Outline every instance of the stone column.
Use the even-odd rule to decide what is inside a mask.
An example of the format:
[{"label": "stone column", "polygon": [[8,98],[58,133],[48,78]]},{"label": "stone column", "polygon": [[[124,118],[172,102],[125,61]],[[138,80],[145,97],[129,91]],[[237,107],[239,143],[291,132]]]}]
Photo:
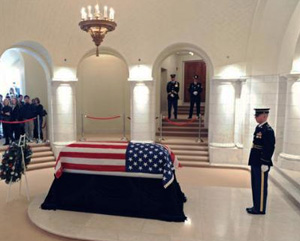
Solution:
[{"label": "stone column", "polygon": [[60,81],[54,80],[56,81],[52,81],[52,97],[51,101],[52,109],[52,115],[51,117],[53,125],[52,136],[52,147],[55,154],[57,156],[61,149],[66,145],[73,142],[77,140],[76,123],[76,109],[75,86],[76,82],[70,82]]},{"label": "stone column", "polygon": [[212,79],[210,98],[209,125],[209,141],[210,163],[241,163],[241,151],[236,147],[235,138],[236,105],[236,101],[237,95],[240,91],[239,89],[240,85],[236,83],[240,80],[238,79]]},{"label": "stone column", "polygon": [[279,166],[289,169],[296,170],[300,171],[300,98],[299,100],[300,94],[300,74],[291,74],[286,76],[287,80],[286,106],[286,111],[284,131],[283,150],[280,154],[278,158]]},{"label": "stone column", "polygon": [[246,79],[240,79],[236,81],[235,88],[235,125],[234,130],[235,128],[235,133],[234,142],[237,148],[243,148],[244,144],[244,137],[243,139],[244,134],[244,130],[245,110],[246,102],[245,97],[246,99],[246,93],[245,88],[246,90],[246,84],[245,86]]},{"label": "stone column", "polygon": [[155,94],[154,81],[140,81],[142,80],[135,81],[131,79],[130,81],[131,87],[130,86],[131,92],[131,140],[137,142],[155,142]]}]

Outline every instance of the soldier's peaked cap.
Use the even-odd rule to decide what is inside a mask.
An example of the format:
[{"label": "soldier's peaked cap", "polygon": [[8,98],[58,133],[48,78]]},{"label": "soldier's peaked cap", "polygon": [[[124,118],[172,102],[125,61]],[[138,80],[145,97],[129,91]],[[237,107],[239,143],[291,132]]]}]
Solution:
[{"label": "soldier's peaked cap", "polygon": [[255,112],[256,117],[257,116],[261,114],[269,114],[269,112],[270,108],[254,108]]},{"label": "soldier's peaked cap", "polygon": [[171,74],[170,76],[171,78],[175,78],[176,76],[176,74]]}]

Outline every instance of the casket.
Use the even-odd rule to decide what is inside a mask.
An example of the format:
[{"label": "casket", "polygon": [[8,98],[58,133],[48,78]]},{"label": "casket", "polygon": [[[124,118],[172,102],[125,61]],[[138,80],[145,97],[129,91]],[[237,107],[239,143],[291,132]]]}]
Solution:
[{"label": "casket", "polygon": [[159,144],[123,142],[78,142],[69,145],[62,149],[57,159],[55,167],[55,177],[48,194],[45,200],[40,207],[45,210],[54,210],[58,209],[65,210],[115,215],[155,219],[169,221],[182,222],[186,220],[183,209],[186,199],[176,179],[175,168],[178,164],[176,157],[168,147]]}]

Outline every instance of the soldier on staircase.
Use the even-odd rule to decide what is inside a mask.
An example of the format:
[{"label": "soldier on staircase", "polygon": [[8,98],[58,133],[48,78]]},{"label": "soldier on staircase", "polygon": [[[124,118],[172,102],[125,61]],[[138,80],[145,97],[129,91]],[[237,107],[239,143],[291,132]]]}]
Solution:
[{"label": "soldier on staircase", "polygon": [[190,98],[190,108],[189,115],[188,119],[191,119],[193,114],[193,109],[196,102],[197,114],[198,120],[200,117],[200,109],[201,97],[202,87],[200,82],[198,82],[199,77],[198,75],[194,75],[194,82],[190,84],[189,88]]},{"label": "soldier on staircase", "polygon": [[171,113],[172,107],[173,105],[174,113],[174,118],[177,119],[177,114],[178,104],[179,94],[178,96],[179,90],[179,81],[178,83],[175,79],[176,75],[175,74],[171,74],[170,77],[171,77],[171,81],[169,81],[167,85],[168,101],[168,116],[169,120],[171,117]]}]

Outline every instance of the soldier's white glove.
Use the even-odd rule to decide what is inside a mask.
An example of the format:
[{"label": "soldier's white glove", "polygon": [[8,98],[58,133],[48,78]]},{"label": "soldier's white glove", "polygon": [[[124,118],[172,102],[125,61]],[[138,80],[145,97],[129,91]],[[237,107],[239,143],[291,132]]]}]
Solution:
[{"label": "soldier's white glove", "polygon": [[199,93],[196,91],[194,91],[193,94],[196,95]]},{"label": "soldier's white glove", "polygon": [[261,167],[261,171],[264,172],[268,171],[269,170],[269,166],[267,165],[262,165]]}]

